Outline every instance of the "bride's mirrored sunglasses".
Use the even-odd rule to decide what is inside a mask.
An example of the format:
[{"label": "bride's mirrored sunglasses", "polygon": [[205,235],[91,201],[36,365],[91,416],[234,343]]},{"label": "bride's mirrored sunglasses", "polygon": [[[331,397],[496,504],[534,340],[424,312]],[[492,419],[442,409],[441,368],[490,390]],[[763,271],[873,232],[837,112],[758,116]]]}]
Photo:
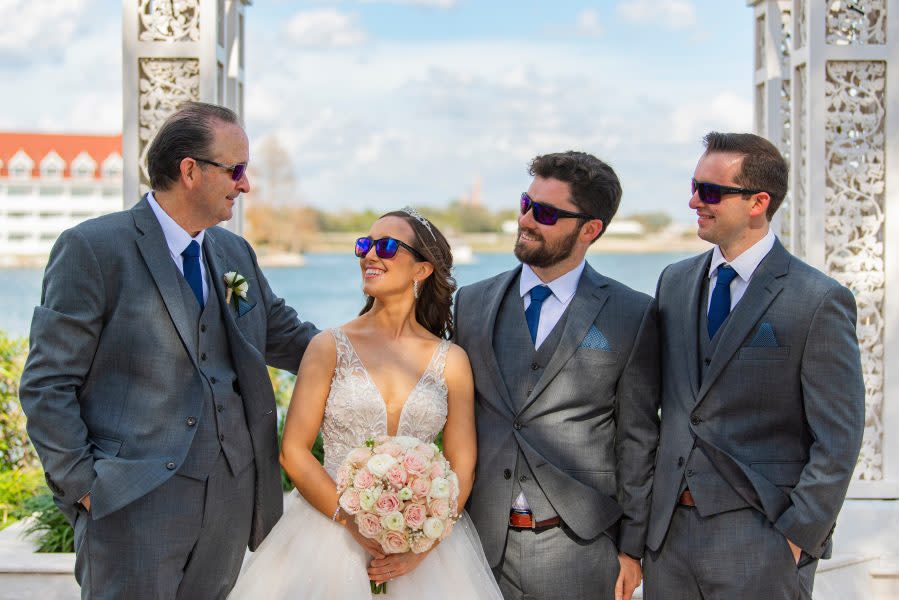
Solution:
[{"label": "bride's mirrored sunglasses", "polygon": [[421,253],[411,246],[400,240],[390,237],[385,237],[375,240],[368,236],[361,237],[356,240],[354,252],[357,257],[361,258],[365,257],[374,245],[376,255],[380,258],[385,259],[393,259],[399,248],[402,247],[412,254],[419,261],[428,261]]}]

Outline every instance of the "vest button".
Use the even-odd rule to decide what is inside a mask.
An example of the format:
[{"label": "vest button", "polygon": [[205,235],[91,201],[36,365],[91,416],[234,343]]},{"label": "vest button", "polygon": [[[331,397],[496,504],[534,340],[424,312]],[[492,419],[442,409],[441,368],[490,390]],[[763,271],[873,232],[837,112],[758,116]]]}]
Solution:
[{"label": "vest button", "polygon": [[203,362],[204,361],[207,359],[207,356],[205,352],[200,354],[200,358]]},{"label": "vest button", "polygon": [[217,405],[217,411],[221,413],[222,412],[223,412],[225,407],[222,404],[218,404],[220,405]]},{"label": "vest button", "polygon": [[210,383],[212,384],[216,384],[218,380],[214,377],[211,377],[210,379]]},{"label": "vest button", "polygon": [[200,331],[202,332],[206,332],[207,328],[206,324],[204,323],[200,325]]},{"label": "vest button", "polygon": [[186,424],[188,427],[192,427],[196,425],[197,421],[196,417],[191,416],[186,419]]},{"label": "vest button", "polygon": [[540,367],[541,366],[537,363],[535,362],[531,364],[531,370],[533,370],[535,371],[539,369]]},{"label": "vest button", "polygon": [[707,357],[705,357],[703,363],[704,361],[705,366],[709,366],[711,362],[711,359]]},{"label": "vest button", "polygon": [[503,474],[504,479],[508,480],[511,479],[511,470],[509,469],[504,469]]},{"label": "vest button", "polygon": [[169,470],[173,470],[175,469],[176,465],[174,461],[168,461],[165,466]]},{"label": "vest button", "polygon": [[529,478],[525,475],[521,475],[519,478],[519,481],[522,482],[526,482],[528,479]]},{"label": "vest button", "polygon": [[686,475],[689,477],[692,477],[694,473],[695,472],[691,469],[689,469],[686,471]]},{"label": "vest button", "polygon": [[513,425],[513,428],[516,430],[521,430],[522,428],[521,422],[515,421]]},{"label": "vest button", "polygon": [[224,433],[223,435],[222,433],[219,437],[220,441],[224,441],[225,437]]},{"label": "vest button", "polygon": [[684,457],[679,457],[677,462],[677,466],[679,467],[683,466],[683,465],[685,461]]},{"label": "vest button", "polygon": [[690,419],[691,424],[695,426],[695,425],[699,425],[702,421],[703,420],[699,417],[695,415],[692,415]]}]

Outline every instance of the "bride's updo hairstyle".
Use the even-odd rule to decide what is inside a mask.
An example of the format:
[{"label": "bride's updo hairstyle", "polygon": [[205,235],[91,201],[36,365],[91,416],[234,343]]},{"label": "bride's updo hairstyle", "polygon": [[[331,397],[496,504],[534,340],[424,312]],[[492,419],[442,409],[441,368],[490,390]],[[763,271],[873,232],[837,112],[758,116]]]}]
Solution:
[{"label": "bride's updo hairstyle", "polygon": [[[403,210],[389,212],[378,218],[397,217],[404,219],[411,227],[415,236],[410,245],[420,252],[433,267],[433,273],[420,283],[420,295],[415,304],[416,320],[429,331],[440,338],[451,339],[454,335],[454,329],[452,307],[452,296],[458,286],[452,275],[452,253],[448,242],[443,234],[427,219],[410,208],[412,214]],[[374,298],[369,296],[359,314],[367,313],[373,306]]]}]

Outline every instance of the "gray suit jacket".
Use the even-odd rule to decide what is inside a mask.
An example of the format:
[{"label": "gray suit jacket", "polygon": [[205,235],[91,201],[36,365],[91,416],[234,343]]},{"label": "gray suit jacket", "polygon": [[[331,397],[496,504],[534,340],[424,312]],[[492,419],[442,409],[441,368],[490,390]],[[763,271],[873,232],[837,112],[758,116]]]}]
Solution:
[{"label": "gray suit jacket", "polygon": [[[181,277],[172,259],[161,228],[145,198],[132,209],[89,220],[63,233],[53,248],[45,274],[41,302],[33,314],[29,354],[20,386],[21,403],[28,417],[28,431],[42,461],[50,487],[64,513],[73,521],[76,501],[90,491],[92,518],[100,519],[151,491],[172,476],[187,454],[197,428],[184,425],[187,417],[201,414],[204,388],[196,357],[197,323],[189,323],[177,277]],[[217,226],[206,231],[204,249],[211,291],[225,304],[224,272],[237,271],[249,280],[248,305],[238,317],[232,305],[225,310],[227,334],[253,447],[257,476],[251,547],[259,544],[283,512],[278,463],[275,400],[265,364],[295,372],[315,327],[299,321],[294,310],[273,294],[247,241]]]},{"label": "gray suit jacket", "polygon": [[751,506],[765,514],[778,530],[814,558],[828,555],[831,535],[860,451],[864,422],[864,390],[856,332],[856,305],[851,291],[793,256],[778,241],[759,266],[744,295],[718,333],[721,337],[701,384],[699,380],[698,319],[706,317],[701,290],[709,268],[711,252],[668,266],[659,278],[657,295],[662,346],[662,406],[661,435],[655,474],[648,547],[659,549],[667,532],[685,470],[685,460],[695,442],[726,481]]},{"label": "gray suit jacket", "polygon": [[[494,352],[494,329],[500,305],[508,287],[516,281],[521,267],[459,290],[456,300],[456,341],[468,352],[474,373],[478,442],[478,461],[469,510],[484,545],[488,562],[494,567],[500,562],[505,545],[515,483],[503,475],[506,469],[513,470],[520,449],[541,489],[560,517],[577,536],[588,541],[605,532],[611,535],[623,552],[642,556],[647,524],[654,454],[658,435],[658,352],[656,312],[651,298],[597,273],[587,264],[569,307],[560,343],[529,398],[519,409],[511,400]],[[607,338],[612,351],[579,347],[593,325]]]}]

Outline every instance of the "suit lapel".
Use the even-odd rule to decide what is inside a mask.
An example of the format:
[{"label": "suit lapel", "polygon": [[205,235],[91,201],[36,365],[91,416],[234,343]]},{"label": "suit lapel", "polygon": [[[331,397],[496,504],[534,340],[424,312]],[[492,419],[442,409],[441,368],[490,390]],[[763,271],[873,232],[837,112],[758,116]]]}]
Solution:
[{"label": "suit lapel", "polygon": [[233,307],[225,301],[227,295],[224,280],[224,274],[229,271],[237,270],[236,267],[230,266],[220,246],[215,240],[214,228],[206,229],[204,240],[204,253],[209,269],[209,277],[210,287],[217,296],[222,311],[222,315],[232,352],[236,353],[251,346],[250,342],[246,339],[237,324]]},{"label": "suit lapel", "polygon": [[608,298],[607,281],[587,264],[586,264],[578,285],[576,293],[569,306],[567,317],[559,344],[543,373],[524,404],[517,413],[522,413],[530,406],[565,365],[580,345]]},{"label": "suit lapel", "polygon": [[180,275],[174,263],[161,227],[145,196],[131,211],[136,227],[142,234],[136,241],[140,252],[152,276],[174,325],[192,360],[196,364],[196,347],[195,332],[196,324],[191,324],[182,296],[179,279]]},{"label": "suit lapel", "polygon": [[503,404],[496,407],[515,413],[516,412],[500,369],[494,348],[493,339],[497,316],[503,300],[510,285],[515,281],[521,270],[520,266],[496,277],[492,286],[484,290],[483,298],[475,298],[474,311],[479,311],[479,307],[483,307],[486,312],[486,322],[479,330],[476,341],[473,347],[478,349],[481,353],[482,363],[488,372],[496,394],[488,397],[490,398],[501,397]]},{"label": "suit lapel", "polygon": [[694,399],[699,395],[699,362],[698,351],[699,319],[706,314],[705,307],[701,306],[703,301],[702,292],[704,281],[707,277],[713,251],[709,251],[700,257],[692,274],[688,291],[688,297],[686,301],[687,315],[683,322],[684,332],[683,337],[686,346],[682,355],[686,361],[686,370],[688,374]]},{"label": "suit lapel", "polygon": [[790,260],[790,256],[777,240],[773,248],[760,264],[743,296],[722,327],[718,335],[722,336],[714,353],[698,394],[697,402],[701,401],[746,338],[767,310],[770,305],[784,287],[783,277],[787,275]]}]

